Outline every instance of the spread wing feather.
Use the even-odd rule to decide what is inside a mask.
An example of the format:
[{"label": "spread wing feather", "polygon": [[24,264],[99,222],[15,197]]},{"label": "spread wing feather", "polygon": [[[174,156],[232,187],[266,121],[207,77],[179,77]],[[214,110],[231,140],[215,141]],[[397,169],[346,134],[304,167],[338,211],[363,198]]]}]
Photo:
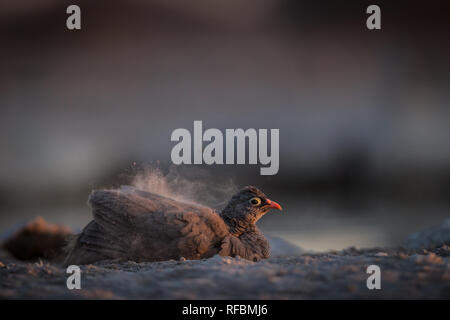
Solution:
[{"label": "spread wing feather", "polygon": [[89,198],[94,220],[85,227],[80,235],[76,238],[65,264],[84,264],[106,259],[114,259],[140,261],[155,261],[184,258],[195,259],[209,257],[219,252],[222,241],[228,234],[228,229],[222,219],[212,209],[193,204],[185,203],[127,186],[117,190],[99,190],[93,191]]}]

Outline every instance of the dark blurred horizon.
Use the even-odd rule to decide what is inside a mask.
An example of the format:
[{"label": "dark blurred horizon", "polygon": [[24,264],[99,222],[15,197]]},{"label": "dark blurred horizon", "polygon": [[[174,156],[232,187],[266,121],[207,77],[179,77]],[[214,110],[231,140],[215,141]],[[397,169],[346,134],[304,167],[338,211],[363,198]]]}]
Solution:
[{"label": "dark blurred horizon", "polygon": [[[368,31],[365,26],[367,1],[326,1],[262,0],[256,6],[249,0],[219,2],[143,0],[108,2],[77,1],[82,13],[82,31],[70,31],[65,28],[66,8],[71,1],[48,0],[31,3],[20,0],[3,0],[0,5],[0,147],[2,151],[0,167],[0,233],[20,221],[37,214],[80,228],[90,218],[86,200],[91,189],[127,183],[134,172],[133,163],[140,165],[159,162],[164,173],[170,168],[171,132],[178,127],[192,129],[194,120],[202,120],[205,128],[280,128],[280,170],[276,176],[259,176],[259,166],[201,166],[215,182],[232,180],[236,186],[255,184],[289,208],[287,218],[268,217],[262,226],[299,244],[314,242],[307,235],[328,233],[318,248],[330,248],[342,238],[342,245],[397,244],[405,234],[436,223],[449,215],[450,171],[450,62],[449,21],[450,3],[445,1],[376,1],[382,11],[382,31]],[[361,235],[343,239],[353,232]]]}]

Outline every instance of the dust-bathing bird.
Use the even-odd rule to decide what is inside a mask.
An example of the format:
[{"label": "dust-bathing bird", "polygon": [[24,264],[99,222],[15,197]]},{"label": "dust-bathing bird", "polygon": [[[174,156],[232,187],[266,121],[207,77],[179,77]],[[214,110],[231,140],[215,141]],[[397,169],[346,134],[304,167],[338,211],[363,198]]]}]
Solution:
[{"label": "dust-bathing bird", "polygon": [[134,261],[138,262],[149,261],[160,261],[174,259],[197,259],[208,258],[218,254],[222,256],[238,256],[253,261],[268,258],[270,254],[269,242],[255,224],[259,219],[271,209],[283,210],[279,204],[267,198],[268,197],[254,186],[245,187],[233,196],[220,214],[207,207],[178,201],[131,187],[124,186],[117,190],[96,190],[91,193],[89,200],[94,218],[68,246],[68,253],[64,265],[79,264],[88,264],[104,260]]}]

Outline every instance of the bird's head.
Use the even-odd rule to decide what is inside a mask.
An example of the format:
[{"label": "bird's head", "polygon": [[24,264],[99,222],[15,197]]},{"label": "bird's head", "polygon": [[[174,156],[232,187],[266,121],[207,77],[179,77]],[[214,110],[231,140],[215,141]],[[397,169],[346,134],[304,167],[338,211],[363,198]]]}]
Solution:
[{"label": "bird's head", "polygon": [[282,207],[276,202],[271,200],[262,192],[258,188],[251,186],[247,186],[235,194],[230,200],[224,209],[222,210],[221,215],[226,222],[233,221],[244,227],[247,224],[254,224],[265,214],[272,209],[282,210]]}]

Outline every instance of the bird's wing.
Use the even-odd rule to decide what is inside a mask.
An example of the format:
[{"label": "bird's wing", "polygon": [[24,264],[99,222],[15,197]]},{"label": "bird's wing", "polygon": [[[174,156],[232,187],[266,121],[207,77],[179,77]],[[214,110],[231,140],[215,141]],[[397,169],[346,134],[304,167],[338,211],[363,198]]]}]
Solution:
[{"label": "bird's wing", "polygon": [[224,222],[212,209],[193,204],[184,203],[130,187],[123,187],[118,190],[97,190],[92,192],[89,199],[93,214],[95,223],[86,227],[78,240],[86,250],[113,258],[126,259],[137,261],[152,261],[165,260],[183,257],[190,259],[197,259],[214,255],[219,251],[222,240],[229,232]]},{"label": "bird's wing", "polygon": [[238,237],[230,234],[226,237],[222,243],[221,248],[219,254],[223,256],[233,256],[231,257],[239,256],[245,259],[253,261],[260,261],[258,260],[269,258],[270,254],[270,248],[268,240],[264,236],[256,226],[255,229],[251,231],[245,233]]}]

